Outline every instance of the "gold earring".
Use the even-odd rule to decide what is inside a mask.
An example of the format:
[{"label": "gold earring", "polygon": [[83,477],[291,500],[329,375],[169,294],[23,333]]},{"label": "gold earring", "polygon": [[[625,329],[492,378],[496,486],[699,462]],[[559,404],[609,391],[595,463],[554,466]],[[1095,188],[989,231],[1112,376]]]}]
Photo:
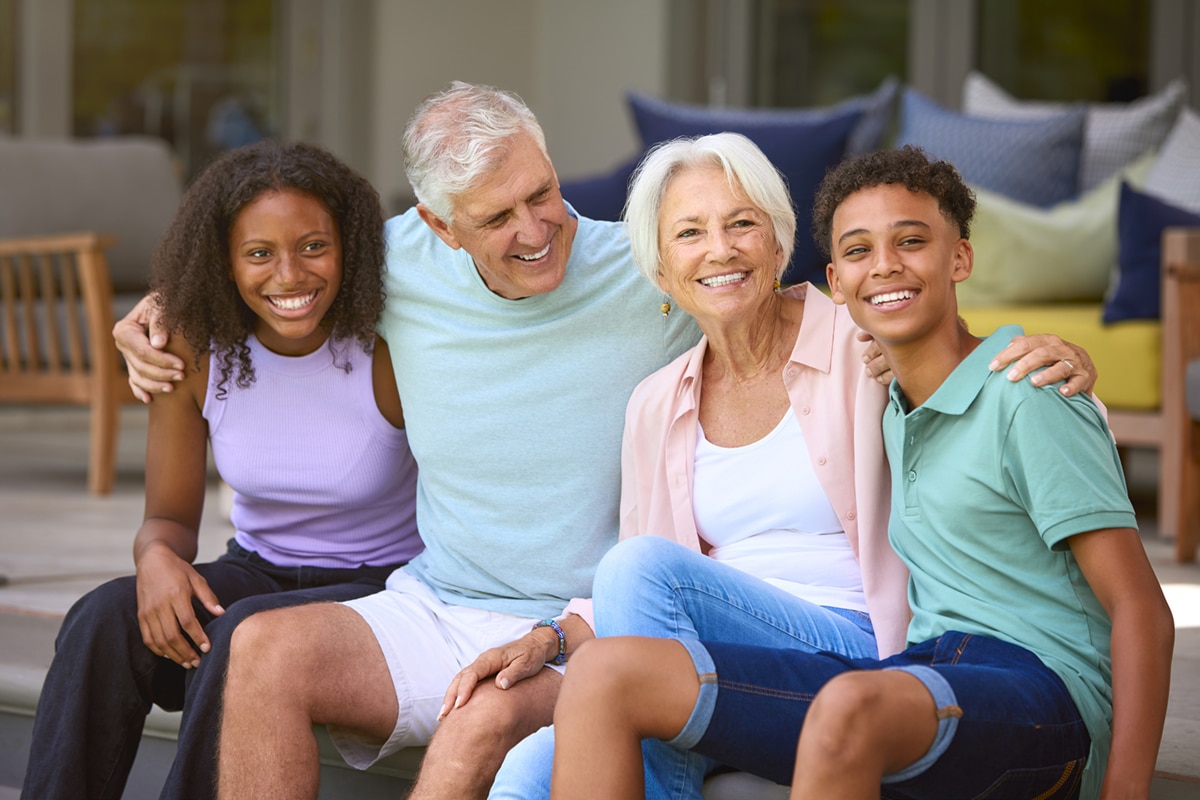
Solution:
[{"label": "gold earring", "polygon": [[775,291],[779,291],[781,287],[781,282],[779,278],[776,278],[774,281],[773,287]]},{"label": "gold earring", "polygon": [[671,311],[671,304],[669,300],[665,300],[660,306],[660,310],[663,317],[668,317]]}]

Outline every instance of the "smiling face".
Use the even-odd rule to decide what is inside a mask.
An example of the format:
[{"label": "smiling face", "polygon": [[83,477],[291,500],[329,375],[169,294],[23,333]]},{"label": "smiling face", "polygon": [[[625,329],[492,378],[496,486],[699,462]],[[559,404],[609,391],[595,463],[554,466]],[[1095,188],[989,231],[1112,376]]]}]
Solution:
[{"label": "smiling face", "polygon": [[729,321],[738,315],[757,313],[763,302],[772,297],[776,278],[782,266],[783,253],[776,240],[769,217],[750,202],[739,188],[731,187],[723,169],[713,166],[686,168],[671,178],[664,192],[658,219],[660,286],[684,310],[696,318],[703,329],[707,319]]},{"label": "smiling face", "polygon": [[467,192],[454,198],[454,222],[447,223],[423,206],[418,207],[422,217],[445,243],[454,248],[466,250],[489,289],[504,298],[517,299],[553,291],[563,280],[578,221],[568,214],[552,164],[530,135],[522,133],[512,137],[508,154],[499,160],[496,167]]},{"label": "smiling face", "polygon": [[263,193],[241,209],[230,230],[229,242],[232,277],[243,300],[259,318],[254,333],[268,349],[286,355],[302,355],[312,352],[327,339],[328,331],[322,320],[336,298],[342,279],[341,242],[336,222],[324,204],[311,195],[289,189]]},{"label": "smiling face", "polygon": [[884,347],[917,341],[948,326],[958,331],[957,306],[953,285],[969,276],[974,259],[970,243],[961,237],[956,226],[942,214],[935,199],[927,193],[910,191],[902,185],[886,184],[856,191],[839,204],[832,217],[831,248],[832,263],[826,269],[834,301],[845,304],[856,324],[873,335]]}]

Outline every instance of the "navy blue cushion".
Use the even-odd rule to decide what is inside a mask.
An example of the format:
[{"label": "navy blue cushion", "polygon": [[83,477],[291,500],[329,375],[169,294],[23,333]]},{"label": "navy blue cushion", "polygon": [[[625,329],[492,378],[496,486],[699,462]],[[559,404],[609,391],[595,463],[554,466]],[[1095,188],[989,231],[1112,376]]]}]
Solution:
[{"label": "navy blue cushion", "polygon": [[1169,227],[1200,227],[1200,214],[1179,208],[1151,195],[1140,192],[1122,182],[1118,214],[1118,274],[1116,284],[1106,301],[1103,312],[1103,322],[1108,323],[1134,319],[1159,319],[1161,315],[1161,242],[1163,231]]},{"label": "navy blue cushion", "polygon": [[741,133],[756,143],[784,176],[798,212],[798,221],[794,255],[785,276],[787,282],[810,280],[824,283],[826,260],[820,255],[809,232],[813,194],[828,168],[839,162],[846,153],[849,140],[866,113],[862,101],[853,101],[821,109],[740,109],[703,107],[666,102],[631,92],[629,99],[638,131],[645,146],[680,137],[691,137],[727,131]]},{"label": "navy blue cushion", "polygon": [[570,181],[561,182],[561,192],[564,198],[582,215],[593,219],[615,221],[619,220],[626,202],[629,179],[641,158],[641,154],[631,160],[602,175]]},{"label": "navy blue cushion", "polygon": [[1027,204],[1045,207],[1073,198],[1077,191],[1087,110],[1082,104],[1039,119],[1000,119],[970,116],[946,109],[912,89],[904,90],[897,146],[911,144],[919,146],[932,156],[952,162],[966,181]]}]

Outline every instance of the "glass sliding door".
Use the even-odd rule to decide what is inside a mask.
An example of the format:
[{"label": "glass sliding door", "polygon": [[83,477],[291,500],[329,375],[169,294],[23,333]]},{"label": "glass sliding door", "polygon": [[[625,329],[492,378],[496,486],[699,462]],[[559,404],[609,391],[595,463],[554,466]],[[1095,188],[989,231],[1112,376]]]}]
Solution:
[{"label": "glass sliding door", "polygon": [[280,132],[277,28],[273,0],[74,0],[71,126],[75,136],[86,137],[142,133],[162,137],[172,145],[188,178],[204,165],[214,153]]},{"label": "glass sliding door", "polygon": [[1026,99],[1105,101],[1126,102],[1147,94],[1152,88],[1149,82],[1150,59],[1151,3],[1140,0],[979,0],[977,69],[1014,96]]}]

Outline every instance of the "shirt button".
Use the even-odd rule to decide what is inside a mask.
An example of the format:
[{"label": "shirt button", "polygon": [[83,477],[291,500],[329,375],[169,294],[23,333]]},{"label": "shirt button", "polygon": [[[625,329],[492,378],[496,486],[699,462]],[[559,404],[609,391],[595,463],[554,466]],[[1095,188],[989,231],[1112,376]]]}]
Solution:
[{"label": "shirt button", "polygon": [[907,477],[909,482],[915,482],[917,476],[915,471],[910,470]]},{"label": "shirt button", "polygon": [[856,512],[852,511],[851,511],[847,513],[847,519],[851,521],[855,520],[856,518]]},{"label": "shirt button", "polygon": [[827,459],[822,456],[817,458],[817,464],[822,466],[826,464]]},{"label": "shirt button", "polygon": [[802,415],[806,415],[810,414],[810,408],[806,406],[801,408],[801,413]]}]

